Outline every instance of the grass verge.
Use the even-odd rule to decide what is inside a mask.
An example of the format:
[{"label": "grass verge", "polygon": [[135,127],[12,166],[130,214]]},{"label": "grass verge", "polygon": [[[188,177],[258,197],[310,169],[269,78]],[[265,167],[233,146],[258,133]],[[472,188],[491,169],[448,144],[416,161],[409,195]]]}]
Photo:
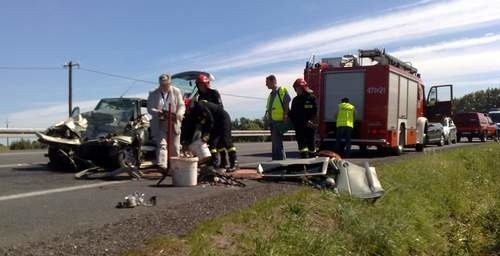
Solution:
[{"label": "grass verge", "polygon": [[240,212],[205,222],[189,235],[181,238],[165,237],[152,240],[142,250],[129,252],[125,255],[496,255],[500,254],[500,144],[490,143],[479,146],[453,149],[445,151],[425,154],[409,159],[378,167],[377,172],[386,191],[385,195],[374,204],[342,195],[338,196],[330,192],[305,188],[294,194],[270,198]]}]

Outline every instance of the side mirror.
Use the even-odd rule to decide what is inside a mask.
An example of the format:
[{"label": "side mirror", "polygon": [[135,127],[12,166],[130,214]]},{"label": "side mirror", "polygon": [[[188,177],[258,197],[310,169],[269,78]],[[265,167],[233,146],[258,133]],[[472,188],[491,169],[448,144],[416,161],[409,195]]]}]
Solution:
[{"label": "side mirror", "polygon": [[71,112],[71,118],[77,118],[80,114],[80,108],[78,107],[74,107],[72,111]]}]

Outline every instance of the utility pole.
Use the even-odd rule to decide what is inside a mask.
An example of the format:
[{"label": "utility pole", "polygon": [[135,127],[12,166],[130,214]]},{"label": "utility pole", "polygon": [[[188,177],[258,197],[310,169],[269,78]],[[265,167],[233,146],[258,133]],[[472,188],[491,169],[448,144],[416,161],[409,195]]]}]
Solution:
[{"label": "utility pole", "polygon": [[67,66],[68,70],[68,85],[69,89],[68,94],[68,115],[71,116],[72,108],[72,69],[74,66],[79,67],[79,64],[71,61],[63,66],[66,68]]},{"label": "utility pole", "polygon": [[[8,149],[10,145],[9,144],[9,138],[7,135],[6,140],[6,144]],[[6,128],[9,128],[9,123],[8,116],[5,123],[6,124]]]}]

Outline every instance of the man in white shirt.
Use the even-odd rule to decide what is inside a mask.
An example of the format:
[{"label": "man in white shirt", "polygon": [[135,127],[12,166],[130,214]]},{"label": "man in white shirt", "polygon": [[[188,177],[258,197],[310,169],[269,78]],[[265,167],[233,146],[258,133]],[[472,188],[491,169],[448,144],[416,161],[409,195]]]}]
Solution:
[{"label": "man in white shirt", "polygon": [[[185,112],[185,106],[182,94],[182,92],[171,84],[171,76],[168,74],[162,74],[159,78],[159,87],[155,90],[149,93],[147,104],[148,112],[152,117],[150,124],[152,136],[157,145],[157,164],[162,168],[167,168],[167,160],[165,157],[165,150],[170,150],[170,156],[179,156],[181,147],[180,142],[181,123]],[[168,125],[168,118],[171,118],[171,126],[172,128],[170,140],[170,145],[167,145]]]}]

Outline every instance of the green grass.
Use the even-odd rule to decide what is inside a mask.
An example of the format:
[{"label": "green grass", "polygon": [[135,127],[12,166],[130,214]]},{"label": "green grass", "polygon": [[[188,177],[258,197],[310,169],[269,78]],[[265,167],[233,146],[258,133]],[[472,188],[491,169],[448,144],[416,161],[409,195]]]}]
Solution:
[{"label": "green grass", "polygon": [[1,152],[5,152],[9,151],[9,148],[6,146],[2,144],[0,144],[0,154]]},{"label": "green grass", "polygon": [[240,212],[205,222],[191,234],[183,238],[169,237],[152,240],[144,250],[126,253],[129,255],[496,255],[500,253],[500,144],[489,143],[483,145],[453,149],[441,152],[424,154],[414,158],[378,167],[377,172],[386,191],[385,195],[374,204],[343,195],[338,196],[328,191],[320,191],[305,187],[295,194],[270,198]]}]

